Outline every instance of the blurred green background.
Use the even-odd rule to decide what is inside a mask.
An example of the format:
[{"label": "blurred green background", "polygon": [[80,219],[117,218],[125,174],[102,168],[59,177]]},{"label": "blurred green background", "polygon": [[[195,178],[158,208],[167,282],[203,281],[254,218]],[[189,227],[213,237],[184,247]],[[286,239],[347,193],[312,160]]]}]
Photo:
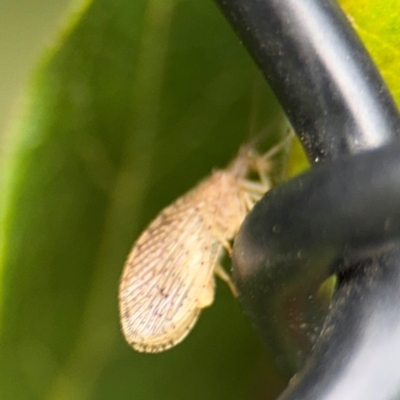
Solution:
[{"label": "blurred green background", "polygon": [[[215,304],[203,312],[194,330],[182,344],[161,355],[145,355],[134,352],[124,341],[119,328],[117,303],[118,281],[126,256],[139,233],[160,210],[191,187],[215,167],[223,167],[246,139],[280,118],[279,107],[236,37],[211,1],[181,0],[100,0],[75,2],[48,0],[0,1],[0,48],[1,56],[0,105],[1,159],[0,222],[0,398],[9,400],[158,399],[274,399],[286,383],[275,369],[226,286],[218,281]],[[397,56],[399,20],[396,1],[343,1],[394,92],[398,94]]]},{"label": "blurred green background", "polygon": [[1,56],[0,67],[0,110],[0,131],[3,136],[8,123],[12,122],[12,118],[18,111],[18,106],[21,102],[26,84],[34,66],[39,60],[43,52],[43,48],[52,44],[56,36],[57,30],[69,4],[70,0],[0,0],[0,52]]},{"label": "blurred green background", "polygon": [[[223,167],[236,152],[240,144],[279,116],[279,108],[240,44],[212,2],[99,0],[74,5],[73,12],[64,15],[68,3],[30,2],[4,5],[2,46],[4,77],[2,85],[1,130],[9,123],[4,143],[1,242],[1,306],[0,391],[2,399],[176,399],[245,399],[274,398],[285,382],[274,370],[255,336],[225,284],[218,283],[216,302],[204,312],[194,330],[181,345],[161,355],[136,354],[125,342],[119,328],[117,302],[118,281],[124,261],[135,238],[157,212],[208,174],[215,167]],[[33,78],[23,90],[37,60]]]}]

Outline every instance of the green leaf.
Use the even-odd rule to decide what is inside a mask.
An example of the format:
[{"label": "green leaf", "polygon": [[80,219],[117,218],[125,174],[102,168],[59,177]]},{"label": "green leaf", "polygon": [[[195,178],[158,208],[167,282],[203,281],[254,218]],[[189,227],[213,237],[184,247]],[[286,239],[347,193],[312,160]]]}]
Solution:
[{"label": "green leaf", "polygon": [[[223,167],[247,138],[277,116],[279,109],[238,40],[231,31],[214,4],[206,2],[163,0],[97,0],[86,4],[71,16],[70,24],[40,65],[30,88],[29,105],[14,134],[12,155],[8,161],[1,221],[1,310],[0,391],[11,399],[79,400],[84,399],[165,399],[180,398],[203,399],[247,399],[258,390],[267,391],[273,396],[282,382],[268,365],[257,338],[224,284],[219,284],[215,305],[203,313],[192,334],[177,348],[156,356],[137,354],[124,342],[119,326],[117,302],[118,281],[126,256],[141,230],[165,206],[194,185],[215,167]],[[250,129],[250,124],[257,109],[261,111]]]},{"label": "green leaf", "polygon": [[347,14],[350,21],[364,43],[379,68],[397,103],[400,107],[400,78],[398,72],[398,67],[400,63],[400,10],[398,1],[394,0],[381,1],[367,0],[339,0]]},{"label": "green leaf", "polygon": [[[117,298],[119,277],[127,254],[140,232],[159,211],[194,185],[214,168],[224,166],[243,142],[279,116],[279,108],[245,51],[213,3],[209,2],[162,0],[94,0],[85,2],[71,15],[69,24],[39,66],[29,90],[29,103],[24,116],[17,124],[1,193],[2,201],[0,220],[0,392],[5,399],[72,400],[95,399],[229,399],[274,398],[285,382],[273,369],[250,326],[224,284],[218,283],[216,300],[213,306],[203,312],[194,330],[182,344],[164,354],[146,355],[136,353],[125,343],[119,328]],[[396,29],[399,19],[394,7],[377,13],[377,2],[347,1],[345,6],[350,14],[366,5],[364,13],[354,19],[397,97],[398,82],[394,73],[397,57]],[[379,51],[381,42],[387,50]],[[291,170],[299,171],[298,163]]]}]

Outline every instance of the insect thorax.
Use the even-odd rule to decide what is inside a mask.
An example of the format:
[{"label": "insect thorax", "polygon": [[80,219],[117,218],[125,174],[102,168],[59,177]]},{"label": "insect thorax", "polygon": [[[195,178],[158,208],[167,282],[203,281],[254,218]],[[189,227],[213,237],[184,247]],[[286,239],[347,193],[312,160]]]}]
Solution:
[{"label": "insect thorax", "polygon": [[204,181],[196,188],[188,194],[196,207],[198,212],[201,216],[207,226],[216,236],[225,240],[231,240],[237,232],[246,214],[246,208],[240,183],[240,181],[229,172],[229,171],[216,171],[211,177]]}]

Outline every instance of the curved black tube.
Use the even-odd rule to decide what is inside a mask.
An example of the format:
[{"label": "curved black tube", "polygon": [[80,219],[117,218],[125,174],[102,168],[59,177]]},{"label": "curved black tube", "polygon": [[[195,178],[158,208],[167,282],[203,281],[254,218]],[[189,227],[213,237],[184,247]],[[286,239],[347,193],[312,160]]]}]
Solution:
[{"label": "curved black tube", "polygon": [[[273,351],[278,360],[287,358],[286,353],[295,352],[287,341],[292,336],[288,321],[281,316],[289,312],[291,299],[313,295],[321,283],[335,271],[335,264],[347,262],[348,258],[354,259],[355,255],[373,251],[391,241],[400,239],[400,142],[396,144],[350,157],[345,157],[319,166],[268,193],[254,208],[245,220],[236,238],[233,252],[234,278],[238,288],[242,306],[265,341]],[[296,352],[299,359],[286,361],[300,365],[306,355]],[[355,331],[359,328],[355,319],[349,326]],[[291,366],[280,362],[286,370]],[[347,336],[347,331],[340,331]],[[275,329],[270,328],[275,324]]]},{"label": "curved black tube", "polygon": [[323,159],[331,159],[346,153],[354,153],[381,146],[399,136],[398,111],[388,90],[375,66],[343,13],[334,0],[215,0],[268,81],[300,138],[311,161],[316,162]]},{"label": "curved black tube", "polygon": [[400,290],[400,242],[392,242],[386,246],[385,250],[364,255],[358,262],[350,262],[348,266],[349,270],[337,292],[320,338],[310,358],[303,369],[278,400],[324,399],[331,400],[394,400],[399,398],[400,370],[398,366],[400,347]]},{"label": "curved black tube", "polygon": [[[300,138],[311,162],[332,160],[268,194],[251,212],[236,238],[233,255],[235,281],[240,293],[240,301],[264,340],[287,369],[304,362],[304,354],[297,352],[293,360],[287,357],[296,347],[287,341],[290,334],[282,335],[282,327],[291,323],[281,317],[289,313],[295,296],[307,299],[330,273],[339,271],[341,280],[328,317],[312,352],[303,369],[291,383],[280,399],[356,400],[367,399],[392,400],[400,395],[400,376],[394,363],[400,356],[399,312],[400,308],[399,252],[400,215],[396,207],[399,203],[400,149],[397,143],[400,131],[400,116],[391,96],[369,56],[334,0],[216,0],[220,7],[270,84]],[[341,159],[342,155],[354,155],[350,158]]]}]

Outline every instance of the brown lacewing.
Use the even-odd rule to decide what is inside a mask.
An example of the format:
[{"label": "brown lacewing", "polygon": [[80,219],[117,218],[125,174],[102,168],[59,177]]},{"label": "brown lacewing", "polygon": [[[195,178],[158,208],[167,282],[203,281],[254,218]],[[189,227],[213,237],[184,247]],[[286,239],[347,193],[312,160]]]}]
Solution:
[{"label": "brown lacewing", "polygon": [[[236,234],[247,213],[261,196],[271,187],[268,174],[271,164],[270,159],[281,147],[286,140],[263,155],[256,154],[252,145],[242,147],[237,156],[225,169],[214,172],[191,190],[164,209],[160,213],[143,232],[133,247],[124,267],[119,290],[119,306],[122,329],[128,343],[136,350],[142,352],[155,353],[169,349],[184,339],[197,320],[201,310],[213,303],[215,286],[214,274],[226,281],[235,295],[235,289],[228,275],[219,263],[226,249],[230,255],[230,242]],[[255,181],[248,178],[251,173],[259,174]]]}]

